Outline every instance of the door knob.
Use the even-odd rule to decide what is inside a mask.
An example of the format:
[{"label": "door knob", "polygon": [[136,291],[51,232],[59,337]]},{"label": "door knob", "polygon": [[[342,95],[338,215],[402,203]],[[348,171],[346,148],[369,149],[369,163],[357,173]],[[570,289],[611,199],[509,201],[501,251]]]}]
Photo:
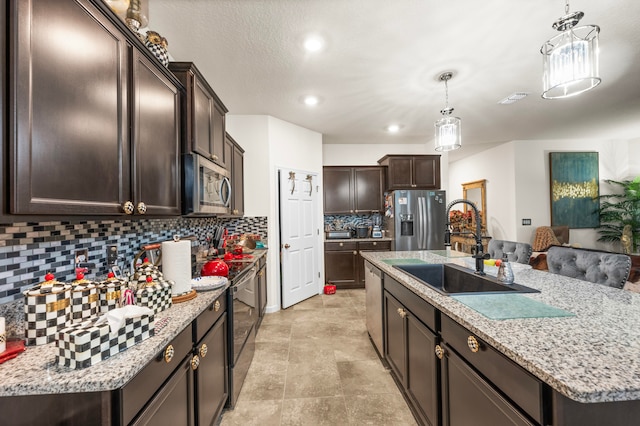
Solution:
[{"label": "door knob", "polygon": [[286,249],[290,248],[290,245],[288,244],[284,244],[284,248]]}]

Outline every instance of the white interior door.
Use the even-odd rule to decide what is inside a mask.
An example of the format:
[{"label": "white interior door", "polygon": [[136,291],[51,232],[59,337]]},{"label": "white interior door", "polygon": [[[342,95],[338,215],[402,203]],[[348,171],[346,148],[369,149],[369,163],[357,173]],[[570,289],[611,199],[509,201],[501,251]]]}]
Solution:
[{"label": "white interior door", "polygon": [[280,230],[282,309],[289,307],[319,293],[318,286],[319,275],[317,238],[318,232],[316,215],[317,195],[317,175],[301,171],[293,171],[279,170],[280,214]]}]

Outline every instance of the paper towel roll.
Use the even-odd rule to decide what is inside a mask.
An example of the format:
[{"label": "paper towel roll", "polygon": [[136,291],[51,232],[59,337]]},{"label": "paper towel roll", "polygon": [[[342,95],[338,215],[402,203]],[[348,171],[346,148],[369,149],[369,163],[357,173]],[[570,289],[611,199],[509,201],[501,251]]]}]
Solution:
[{"label": "paper towel roll", "polygon": [[6,348],[6,336],[5,323],[5,319],[4,317],[0,317],[0,353],[1,353],[5,352]]},{"label": "paper towel roll", "polygon": [[162,270],[164,279],[175,282],[172,288],[172,296],[183,294],[191,290],[191,242],[188,240],[182,240],[178,241],[170,241],[162,242],[161,246],[162,254]]}]

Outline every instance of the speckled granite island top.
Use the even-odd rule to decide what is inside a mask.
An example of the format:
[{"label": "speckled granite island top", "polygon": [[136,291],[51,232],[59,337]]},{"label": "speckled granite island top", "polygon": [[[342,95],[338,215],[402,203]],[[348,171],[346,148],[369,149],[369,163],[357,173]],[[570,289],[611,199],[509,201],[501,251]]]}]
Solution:
[{"label": "speckled granite island top", "polygon": [[[174,304],[170,308],[155,315],[156,322],[164,318],[169,318],[168,324],[153,336],[128,349],[90,367],[76,370],[58,366],[55,361],[57,350],[54,343],[36,346],[28,346],[26,351],[15,358],[0,365],[0,397],[9,396],[63,393],[93,392],[113,390],[122,386],[130,380],[186,327],[216,299],[226,291],[228,285],[219,289],[197,293],[197,297],[190,301]],[[267,253],[266,251],[255,251],[254,262]]]},{"label": "speckled granite island top", "polygon": [[574,313],[572,317],[492,320],[450,297],[432,290],[406,274],[381,260],[385,259],[404,258],[421,259],[429,263],[455,263],[465,266],[464,258],[447,257],[425,251],[408,252],[363,252],[362,256],[425,300],[481,338],[560,393],[576,401],[586,403],[633,400],[640,400],[640,294],[603,286],[538,270],[529,269],[516,271],[516,282],[540,290],[540,293],[522,295],[538,301]]}]

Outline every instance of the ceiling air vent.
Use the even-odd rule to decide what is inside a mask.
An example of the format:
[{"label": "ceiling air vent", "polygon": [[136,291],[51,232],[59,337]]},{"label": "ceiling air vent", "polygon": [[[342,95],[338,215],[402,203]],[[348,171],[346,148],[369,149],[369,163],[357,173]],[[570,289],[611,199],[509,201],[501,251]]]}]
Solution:
[{"label": "ceiling air vent", "polygon": [[498,103],[501,104],[505,105],[514,103],[528,96],[530,94],[526,92],[516,92],[499,101]]}]

